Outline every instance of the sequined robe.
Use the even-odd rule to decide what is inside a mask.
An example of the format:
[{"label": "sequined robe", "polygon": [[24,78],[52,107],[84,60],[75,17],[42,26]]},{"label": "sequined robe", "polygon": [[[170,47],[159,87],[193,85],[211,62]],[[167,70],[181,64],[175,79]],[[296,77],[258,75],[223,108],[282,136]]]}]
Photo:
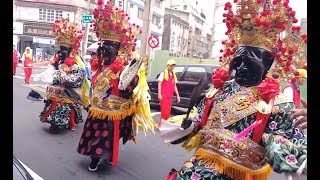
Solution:
[{"label": "sequined robe", "polygon": [[[200,136],[200,143],[193,157],[184,163],[183,167],[180,171],[172,170],[167,178],[168,180],[215,179],[247,179],[251,176],[254,179],[266,179],[271,169],[275,172],[280,173],[294,173],[298,170],[300,166],[304,166],[307,156],[307,143],[306,138],[302,131],[297,128],[292,127],[293,121],[290,117],[290,111],[295,107],[294,103],[289,101],[281,94],[276,97],[274,103],[271,114],[266,124],[261,141],[257,144],[251,140],[253,135],[253,131],[249,132],[249,137],[242,139],[238,142],[233,141],[233,136],[246,128],[255,122],[258,110],[259,93],[255,87],[241,87],[233,81],[227,81],[220,92],[214,96],[206,125],[196,134],[192,134],[189,136]],[[202,117],[206,99],[203,99],[197,107],[199,113],[193,120],[199,122]]]},{"label": "sequined robe", "polygon": [[47,98],[44,109],[40,115],[40,121],[48,123],[67,128],[70,128],[69,125],[70,118],[73,118],[75,124],[77,124],[83,121],[81,109],[80,110],[79,105],[76,104],[64,94],[63,89],[66,86],[70,87],[77,91],[80,95],[82,85],[85,77],[85,70],[77,65],[72,65],[70,73],[65,73],[61,68],[53,74],[53,80],[52,85],[47,87]]}]

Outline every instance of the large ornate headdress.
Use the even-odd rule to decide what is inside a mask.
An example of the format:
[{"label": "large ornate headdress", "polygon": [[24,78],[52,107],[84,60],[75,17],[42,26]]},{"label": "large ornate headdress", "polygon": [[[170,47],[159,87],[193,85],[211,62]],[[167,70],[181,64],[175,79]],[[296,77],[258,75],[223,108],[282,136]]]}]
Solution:
[{"label": "large ornate headdress", "polygon": [[129,23],[129,17],[123,10],[112,5],[109,1],[104,5],[103,0],[98,0],[98,6],[93,12],[94,18],[91,22],[93,24],[96,34],[100,41],[103,41],[107,40],[121,43],[118,55],[118,58],[122,58],[126,57],[130,58],[132,57],[132,53],[136,50],[136,46],[137,36],[141,31],[138,25],[132,24]]},{"label": "large ornate headdress", "polygon": [[56,20],[53,26],[53,32],[55,37],[56,37],[58,44],[65,46],[70,47],[73,49],[73,52],[78,52],[78,48],[80,47],[80,43],[83,37],[83,34],[81,29],[78,29],[78,24],[76,23],[71,23],[68,16],[68,18],[63,18],[60,20]]},{"label": "large ornate headdress", "polygon": [[[223,68],[228,69],[230,61],[235,57],[237,46],[249,46],[260,47],[268,50],[273,53],[276,60],[266,76],[271,77],[276,74],[279,80],[295,81],[295,77],[299,75],[298,69],[303,68],[307,69],[307,63],[306,58],[303,54],[307,41],[307,35],[300,33],[301,27],[292,25],[298,21],[295,17],[295,13],[289,5],[289,0],[239,0],[241,1],[235,0],[236,6],[236,12],[232,12],[232,6],[230,2],[226,3],[224,8],[228,13],[223,14],[224,20],[228,29],[226,33],[228,36],[228,40],[222,42],[226,49],[219,51],[224,54],[219,58]],[[283,32],[288,32],[287,36],[282,40],[280,34]]]}]

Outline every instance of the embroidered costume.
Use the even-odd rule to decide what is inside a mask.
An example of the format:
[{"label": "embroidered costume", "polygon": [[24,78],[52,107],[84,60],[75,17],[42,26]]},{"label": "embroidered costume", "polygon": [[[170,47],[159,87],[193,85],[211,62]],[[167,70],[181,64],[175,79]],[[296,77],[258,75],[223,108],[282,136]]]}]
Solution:
[{"label": "embroidered costume", "polygon": [[136,134],[139,129],[145,132],[149,129],[153,132],[156,125],[152,118],[149,103],[150,97],[146,80],[146,68],[147,58],[138,58],[132,59],[132,54],[135,50],[135,46],[136,36],[140,31],[138,27],[128,23],[128,16],[120,9],[113,6],[109,3],[104,5],[102,1],[98,1],[98,7],[93,12],[94,17],[93,22],[97,35],[102,42],[97,50],[98,58],[100,63],[98,63],[99,67],[92,69],[94,70],[93,77],[91,81],[94,88],[91,98],[91,106],[88,111],[88,116],[79,143],[77,150],[82,155],[90,156],[92,160],[88,169],[92,171],[97,170],[100,159],[105,159],[110,162],[114,166],[118,166],[118,157],[120,138],[126,143],[129,139],[135,141]]},{"label": "embroidered costume", "polygon": [[[192,115],[182,120],[181,127],[190,133],[168,141],[168,133],[174,134],[176,133],[160,130],[163,138],[168,142],[175,144],[182,143],[182,146],[188,150],[196,149],[192,158],[185,162],[181,170],[172,170],[168,176],[167,180],[216,179],[234,179],[238,180],[253,179],[266,179],[272,170],[278,173],[299,174],[306,173],[307,147],[306,137],[300,129],[292,127],[293,121],[290,117],[290,111],[295,108],[294,103],[280,92],[280,86],[279,81],[294,81],[297,69],[307,67],[306,60],[302,54],[306,41],[306,35],[300,35],[300,27],[292,26],[296,20],[294,16],[295,12],[288,6],[288,1],[284,0],[275,1],[261,0],[240,0],[237,4],[236,14],[233,14],[231,3],[226,3],[225,7],[227,11],[224,15],[228,29],[227,33],[230,40],[222,42],[226,47],[220,60],[222,67],[215,72],[212,78],[214,88],[209,91],[204,99],[197,104]],[[280,33],[289,28],[293,29],[286,38],[279,40]],[[272,78],[275,73],[279,79]],[[179,120],[175,119],[175,124]]]},{"label": "embroidered costume", "polygon": [[79,56],[77,51],[83,36],[80,31],[77,30],[77,24],[69,22],[69,19],[62,19],[61,21],[57,20],[54,25],[54,32],[60,45],[60,49],[58,52],[58,56],[51,64],[58,70],[54,70],[52,85],[47,87],[47,98],[45,101],[45,106],[40,115],[40,121],[44,122],[52,124],[50,128],[52,131],[58,127],[62,127],[74,130],[77,124],[83,121],[82,118],[81,106],[87,106],[89,103],[88,99],[90,87],[87,86],[90,82],[87,77],[84,63]]}]

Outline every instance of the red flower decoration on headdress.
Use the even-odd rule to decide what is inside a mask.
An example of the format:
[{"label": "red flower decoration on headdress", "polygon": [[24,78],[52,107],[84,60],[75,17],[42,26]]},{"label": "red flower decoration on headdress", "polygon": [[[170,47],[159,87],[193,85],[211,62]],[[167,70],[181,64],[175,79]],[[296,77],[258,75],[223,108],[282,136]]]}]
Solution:
[{"label": "red flower decoration on headdress", "polygon": [[118,60],[116,60],[110,65],[110,69],[115,73],[116,73],[121,70],[122,70],[123,66],[123,62],[122,61],[117,59]]},{"label": "red flower decoration on headdress", "polygon": [[216,89],[221,87],[224,83],[224,82],[228,80],[229,76],[229,74],[226,70],[222,69],[217,69],[214,73],[212,77],[212,81],[213,83],[215,89],[216,87]]},{"label": "red flower decoration on headdress", "polygon": [[64,64],[65,64],[69,67],[73,66],[75,63],[75,62],[74,58],[69,57],[65,59]]},{"label": "red flower decoration on headdress", "polygon": [[267,103],[269,103],[269,101],[277,96],[280,92],[280,86],[279,82],[275,79],[271,78],[266,78],[265,80],[260,83],[257,87],[260,93],[260,97]]}]

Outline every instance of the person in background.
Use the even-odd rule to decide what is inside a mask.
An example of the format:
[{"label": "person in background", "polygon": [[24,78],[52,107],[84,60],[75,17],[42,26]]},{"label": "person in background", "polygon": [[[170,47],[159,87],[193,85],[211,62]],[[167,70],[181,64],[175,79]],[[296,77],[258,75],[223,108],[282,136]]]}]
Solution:
[{"label": "person in background", "polygon": [[13,75],[17,74],[16,73],[16,70],[18,63],[20,55],[19,51],[15,49],[17,48],[15,47],[17,46],[13,45]]},{"label": "person in background", "polygon": [[175,60],[171,59],[167,61],[167,68],[159,75],[158,80],[159,81],[158,86],[158,99],[160,102],[161,117],[160,119],[159,126],[161,126],[161,121],[163,120],[167,120],[170,116],[172,104],[172,97],[175,92],[177,99],[177,103],[181,102],[180,101],[180,98],[177,86],[176,85],[177,79],[176,75],[173,70],[174,70],[176,64]]},{"label": "person in background", "polygon": [[28,84],[30,83],[30,79],[32,72],[32,64],[34,63],[35,59],[31,51],[31,48],[30,47],[26,47],[24,54],[22,56],[21,60],[23,64],[23,67],[22,68],[24,69],[25,77],[25,83]]},{"label": "person in background", "polygon": [[296,82],[291,82],[286,85],[283,90],[284,95],[288,97],[290,97],[291,100],[292,98],[295,104],[296,104],[298,109],[300,109],[300,90],[299,86],[303,86],[306,82],[307,78],[307,71],[304,69],[299,69],[298,68],[297,73],[299,73],[296,79]]}]

